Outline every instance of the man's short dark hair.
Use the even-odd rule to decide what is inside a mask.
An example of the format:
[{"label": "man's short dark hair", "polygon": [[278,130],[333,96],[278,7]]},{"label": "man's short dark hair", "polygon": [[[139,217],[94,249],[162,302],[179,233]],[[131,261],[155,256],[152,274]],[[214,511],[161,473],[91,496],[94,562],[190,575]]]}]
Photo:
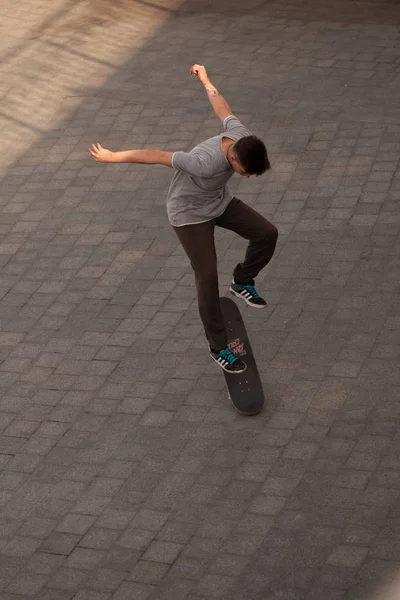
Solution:
[{"label": "man's short dark hair", "polygon": [[262,140],[253,135],[243,137],[236,142],[233,148],[240,163],[247,173],[251,175],[260,175],[272,167],[271,166],[269,161],[266,147]]}]

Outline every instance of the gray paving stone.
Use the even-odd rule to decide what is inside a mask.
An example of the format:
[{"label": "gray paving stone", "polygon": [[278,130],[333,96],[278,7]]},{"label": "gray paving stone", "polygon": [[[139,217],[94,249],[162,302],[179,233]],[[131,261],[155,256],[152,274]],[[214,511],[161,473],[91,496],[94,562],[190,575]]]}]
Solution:
[{"label": "gray paving stone", "polygon": [[86,584],[88,588],[98,591],[105,592],[115,592],[118,588],[126,576],[126,571],[120,571],[103,568],[100,568],[95,571],[92,571],[89,581]]},{"label": "gray paving stone", "polygon": [[52,519],[43,519],[35,517],[30,517],[19,531],[19,535],[24,536],[42,538],[46,538],[52,531],[55,527],[56,521]]},{"label": "gray paving stone", "polygon": [[76,504],[75,504],[73,508],[76,513],[80,513],[86,515],[90,515],[97,516],[109,505],[111,501],[111,497],[103,497],[95,496],[91,497],[85,497]]},{"label": "gray paving stone", "polygon": [[110,600],[111,596],[111,593],[95,592],[96,591],[84,590],[80,590],[75,597],[75,600]]},{"label": "gray paving stone", "polygon": [[42,551],[47,553],[62,554],[66,556],[70,554],[82,537],[77,534],[70,534],[58,532],[52,532],[48,538],[42,543],[41,548]]},{"label": "gray paving stone", "polygon": [[106,508],[99,518],[97,519],[96,524],[100,527],[111,529],[124,529],[132,520],[136,513],[130,511],[118,510],[110,508]]},{"label": "gray paving stone", "polygon": [[199,582],[196,588],[197,593],[204,595],[211,598],[215,597],[219,597],[229,591],[234,582],[234,577],[226,575],[207,575],[202,578]]},{"label": "gray paving stone", "polygon": [[151,595],[155,588],[155,586],[150,585],[141,583],[129,582],[123,582],[113,597],[116,600],[126,600],[130,599],[135,600],[147,600]]},{"label": "gray paving stone", "polygon": [[29,571],[40,575],[48,575],[52,573],[64,563],[65,558],[63,556],[37,551],[31,558],[28,564]]},{"label": "gray paving stone", "polygon": [[169,542],[159,541],[156,540],[152,542],[143,556],[143,560],[172,564],[176,559],[181,551],[183,546],[179,544]]},{"label": "gray paving stone", "polygon": [[5,545],[3,551],[6,556],[21,557],[27,557],[33,554],[40,544],[40,539],[33,538],[28,536],[24,537],[16,535]]},{"label": "gray paving stone", "polygon": [[58,525],[56,529],[61,533],[76,534],[84,534],[94,522],[94,517],[92,516],[76,514],[71,513]]},{"label": "gray paving stone", "polygon": [[134,550],[145,550],[151,542],[154,536],[153,532],[144,530],[136,529],[127,529],[118,540],[119,545]]},{"label": "gray paving stone", "polygon": [[115,531],[111,529],[92,528],[83,538],[78,545],[87,548],[99,549],[103,550],[109,549],[115,542],[119,535],[118,531]]},{"label": "gray paving stone", "polygon": [[356,568],[363,562],[368,550],[362,547],[348,547],[344,545],[334,548],[327,561],[327,564],[339,567],[344,566],[348,568]]},{"label": "gray paving stone", "polygon": [[44,588],[35,596],[35,600],[43,599],[44,600],[70,600],[73,598],[74,592],[68,591],[64,591],[53,588],[49,589],[50,588]]},{"label": "gray paving stone", "polygon": [[76,592],[83,583],[87,577],[87,572],[83,570],[76,569],[64,567],[60,567],[49,581],[49,586],[58,590],[65,591]]},{"label": "gray paving stone", "polygon": [[13,580],[7,587],[7,591],[18,595],[22,595],[24,594],[32,596],[41,590],[44,585],[46,581],[46,577],[44,575],[40,575],[27,573],[22,573],[16,576]]},{"label": "gray paving stone", "polygon": [[76,547],[73,551],[69,556],[66,562],[66,566],[79,568],[91,570],[101,563],[105,557],[106,551],[97,549]]},{"label": "gray paving stone", "polygon": [[135,565],[135,566],[130,574],[127,579],[140,583],[151,584],[156,585],[160,583],[170,567],[166,564],[141,560]]},{"label": "gray paving stone", "polygon": [[101,564],[103,568],[125,572],[133,568],[139,559],[143,551],[129,548],[125,546],[114,545],[111,549],[106,552]]}]

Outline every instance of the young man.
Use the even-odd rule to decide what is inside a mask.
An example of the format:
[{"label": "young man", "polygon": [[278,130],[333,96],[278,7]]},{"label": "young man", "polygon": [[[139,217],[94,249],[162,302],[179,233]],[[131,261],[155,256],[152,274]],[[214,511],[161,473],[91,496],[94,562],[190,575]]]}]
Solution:
[{"label": "young man", "polygon": [[112,152],[95,143],[89,151],[97,162],[128,162],[144,164],[161,164],[175,169],[167,199],[167,211],[169,220],[190,260],[195,274],[199,310],[209,345],[211,357],[225,370],[232,373],[242,373],[246,368],[245,363],[231,352],[227,344],[227,336],[220,307],[216,253],[214,239],[215,226],[230,229],[249,241],[244,261],[234,269],[230,292],[255,308],[265,308],[267,302],[257,294],[253,280],[272,258],[278,237],[277,228],[251,208],[229,193],[226,184],[235,171],[248,179],[251,175],[260,175],[270,168],[266,147],[262,141],[250,133],[233,114],[227,102],[209,80],[204,66],[196,64],[189,70],[204,86],[213,109],[223,124],[223,133],[204,141],[189,152],[171,152],[156,150],[135,150]]}]

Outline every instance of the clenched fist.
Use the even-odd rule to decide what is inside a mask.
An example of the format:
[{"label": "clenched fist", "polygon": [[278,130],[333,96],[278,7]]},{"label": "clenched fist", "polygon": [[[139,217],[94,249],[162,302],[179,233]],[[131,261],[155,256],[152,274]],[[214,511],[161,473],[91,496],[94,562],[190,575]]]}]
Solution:
[{"label": "clenched fist", "polygon": [[203,83],[207,82],[208,80],[208,76],[205,68],[203,65],[195,64],[191,67],[190,72],[190,74],[194,75]]}]

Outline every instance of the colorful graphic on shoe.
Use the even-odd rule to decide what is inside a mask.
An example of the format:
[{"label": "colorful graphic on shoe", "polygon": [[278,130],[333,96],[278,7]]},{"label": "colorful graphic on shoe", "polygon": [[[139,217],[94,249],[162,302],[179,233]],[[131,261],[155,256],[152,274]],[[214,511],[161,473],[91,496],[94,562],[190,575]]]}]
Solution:
[{"label": "colorful graphic on shoe", "polygon": [[263,309],[267,306],[267,302],[259,295],[255,288],[254,283],[250,284],[242,285],[237,283],[233,280],[230,286],[229,290],[233,295],[242,299],[251,307]]}]

